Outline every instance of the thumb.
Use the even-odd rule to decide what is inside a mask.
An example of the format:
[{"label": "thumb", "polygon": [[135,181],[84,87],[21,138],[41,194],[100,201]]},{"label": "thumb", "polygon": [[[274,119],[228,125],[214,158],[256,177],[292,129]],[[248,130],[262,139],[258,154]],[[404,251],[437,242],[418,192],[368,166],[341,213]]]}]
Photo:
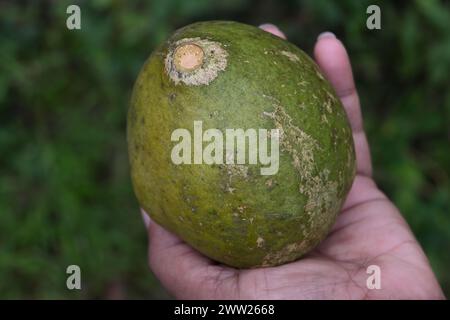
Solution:
[{"label": "thumb", "polygon": [[150,219],[146,212],[142,210],[144,222],[148,222],[147,227],[149,238],[149,250],[148,254],[150,267],[162,284],[173,296],[183,299],[211,299],[218,290],[219,282],[224,277],[235,274],[236,270],[221,265],[217,265],[184,242],[179,238]]}]

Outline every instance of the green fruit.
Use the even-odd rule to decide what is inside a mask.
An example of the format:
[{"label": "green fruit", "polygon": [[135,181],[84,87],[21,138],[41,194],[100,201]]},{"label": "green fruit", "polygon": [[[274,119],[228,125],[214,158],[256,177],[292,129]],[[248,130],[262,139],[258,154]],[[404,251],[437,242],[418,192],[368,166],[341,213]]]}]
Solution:
[{"label": "green fruit", "polygon": [[[240,268],[277,265],[297,259],[315,247],[329,232],[351,186],[355,172],[355,158],[352,134],[343,107],[329,83],[324,79],[315,63],[302,51],[292,44],[255,27],[233,22],[212,21],[192,24],[179,30],[151,55],[143,67],[135,85],[128,114],[128,140],[133,186],[140,204],[156,222],[177,235],[200,252],[221,263]],[[245,163],[239,162],[237,152],[229,154],[225,149],[226,129],[255,129],[259,139],[264,134],[263,128],[270,132],[270,142],[279,139],[279,163],[276,172],[265,176],[262,169],[270,166],[259,157],[253,164],[247,156]],[[203,134],[210,128],[223,133],[223,146],[218,142],[220,137],[202,142],[198,132],[194,133],[194,121]],[[216,156],[216,162],[196,164],[210,145],[218,147],[209,155]],[[192,142],[171,135],[180,128],[194,137]],[[174,162],[173,154],[190,160],[192,164]],[[177,149],[183,141],[190,149]],[[218,159],[225,157],[221,164]]]}]

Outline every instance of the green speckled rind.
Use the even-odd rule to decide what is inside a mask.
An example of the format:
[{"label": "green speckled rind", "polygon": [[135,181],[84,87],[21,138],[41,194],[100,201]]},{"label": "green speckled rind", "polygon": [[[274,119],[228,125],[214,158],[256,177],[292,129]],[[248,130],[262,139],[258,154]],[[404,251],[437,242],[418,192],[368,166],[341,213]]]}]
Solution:
[{"label": "green speckled rind", "polygon": [[[131,174],[135,192],[140,204],[156,222],[179,236],[199,251],[217,261],[239,268],[277,265],[297,259],[316,246],[329,232],[351,186],[355,172],[355,159],[352,135],[343,107],[329,83],[323,78],[314,62],[302,51],[292,44],[255,27],[233,22],[214,21],[193,24],[179,30],[165,43],[152,54],[143,67],[135,85],[128,114],[128,139]],[[171,160],[171,150],[176,143],[169,140],[174,129],[186,127],[193,135],[193,121],[203,120],[203,129],[250,128],[283,129],[280,145],[280,162],[278,174],[268,176],[260,175],[260,165],[174,165]],[[175,84],[166,71],[165,60],[174,43],[187,38],[199,38],[219,43],[227,53],[227,66],[210,83],[202,85]]]}]

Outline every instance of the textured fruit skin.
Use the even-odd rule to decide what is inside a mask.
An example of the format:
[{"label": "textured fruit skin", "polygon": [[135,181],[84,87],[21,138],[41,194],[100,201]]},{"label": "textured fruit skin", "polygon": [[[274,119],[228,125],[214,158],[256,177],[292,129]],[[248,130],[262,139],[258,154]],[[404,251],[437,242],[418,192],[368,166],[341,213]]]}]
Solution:
[{"label": "textured fruit skin", "polygon": [[[239,268],[277,265],[298,259],[317,245],[329,232],[351,186],[355,173],[355,156],[352,135],[344,110],[332,87],[324,78],[313,61],[302,51],[292,44],[257,28],[234,22],[213,21],[192,24],[179,30],[150,56],[143,67],[135,84],[129,109],[127,133],[132,182],[139,203],[156,222],[179,236],[194,248],[216,261]],[[185,128],[192,132],[195,120],[203,120],[203,129],[250,128],[283,129],[280,145],[280,161],[278,173],[270,176],[260,175],[260,165],[174,165],[171,160],[171,149],[175,143],[170,141],[171,133],[178,128]],[[226,66],[209,84],[191,85],[171,80],[165,66],[165,59],[177,41],[197,38],[217,42],[226,52]]]}]

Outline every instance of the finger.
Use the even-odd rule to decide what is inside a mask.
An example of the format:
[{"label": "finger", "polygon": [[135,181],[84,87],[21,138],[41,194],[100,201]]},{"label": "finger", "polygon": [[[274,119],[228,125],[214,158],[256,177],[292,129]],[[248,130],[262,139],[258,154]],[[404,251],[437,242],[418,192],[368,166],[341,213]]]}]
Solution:
[{"label": "finger", "polygon": [[320,67],[335,89],[337,94],[342,101],[346,109],[353,131],[356,132],[362,131],[362,119],[359,105],[359,101],[354,82],[349,58],[345,49],[341,42],[330,32],[325,32],[318,37],[314,52],[316,60]]},{"label": "finger", "polygon": [[[234,269],[228,268],[220,265],[216,265],[210,260],[185,243],[180,239],[151,220],[148,230],[149,232],[149,262],[151,269],[167,290],[177,298],[188,299],[200,299],[211,298],[220,290],[217,290],[218,286],[224,284],[221,280],[228,276],[232,279],[235,273]],[[219,292],[230,292],[224,289]]]},{"label": "finger", "polygon": [[259,26],[259,28],[260,28],[265,31],[277,36],[283,39],[286,39],[286,37],[284,34],[279,28],[272,24],[267,23]]},{"label": "finger", "polygon": [[346,50],[341,42],[331,33],[327,32],[320,35],[315,46],[314,52],[315,58],[321,69],[327,78],[331,83],[342,102],[346,111],[352,129],[356,152],[357,168],[357,172],[364,175],[371,176],[372,170],[370,154],[369,148],[366,136],[363,129],[363,124],[359,100],[354,81],[350,61]]}]

